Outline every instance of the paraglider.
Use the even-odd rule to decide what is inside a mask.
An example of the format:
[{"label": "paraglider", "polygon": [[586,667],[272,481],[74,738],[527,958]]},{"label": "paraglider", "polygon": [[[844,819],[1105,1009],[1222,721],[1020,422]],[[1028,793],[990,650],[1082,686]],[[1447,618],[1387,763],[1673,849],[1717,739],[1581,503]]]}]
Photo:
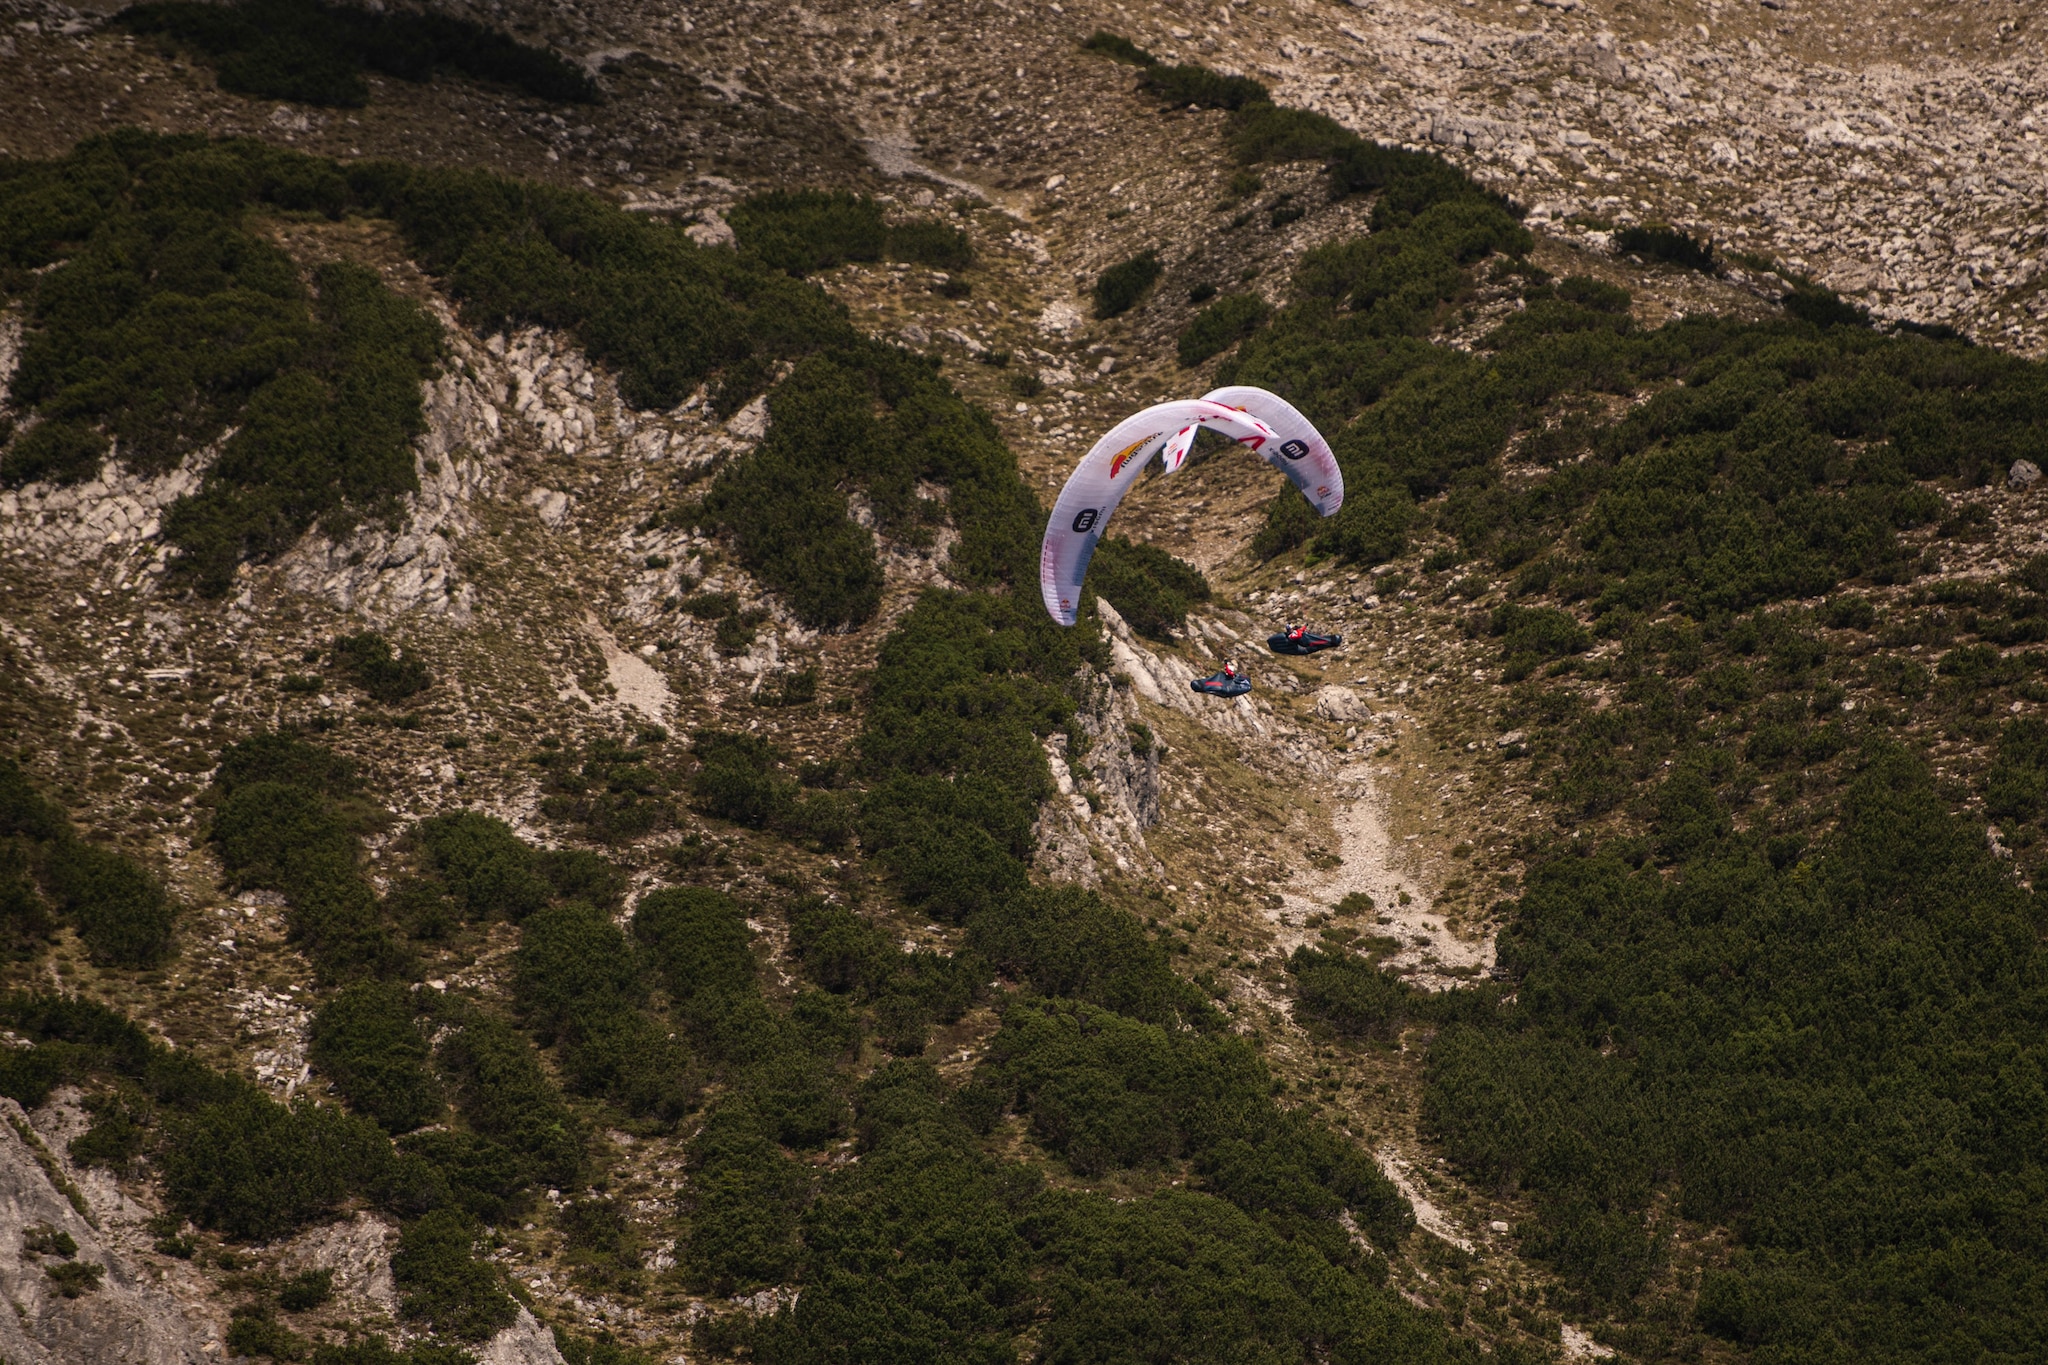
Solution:
[{"label": "paraglider", "polygon": [[1235,661],[1226,661],[1222,669],[1207,677],[1191,680],[1190,687],[1195,691],[1202,694],[1228,698],[1242,695],[1251,689],[1251,682],[1248,676],[1238,670]]},{"label": "paraglider", "polygon": [[1184,466],[1197,433],[1207,427],[1250,447],[1287,476],[1324,518],[1336,514],[1343,502],[1343,475],[1326,441],[1305,416],[1279,396],[1251,386],[1226,386],[1197,399],[1175,400],[1151,406],[1117,424],[1094,445],[1067,481],[1049,519],[1041,549],[1041,587],[1043,603],[1055,622],[1071,627],[1078,618],[1086,569],[1111,514],[1153,456],[1160,455],[1168,475]]},{"label": "paraglider", "polygon": [[1284,631],[1268,636],[1268,646],[1274,653],[1301,656],[1310,655],[1342,644],[1342,636],[1335,634],[1322,634],[1311,631],[1305,625],[1295,625]]}]

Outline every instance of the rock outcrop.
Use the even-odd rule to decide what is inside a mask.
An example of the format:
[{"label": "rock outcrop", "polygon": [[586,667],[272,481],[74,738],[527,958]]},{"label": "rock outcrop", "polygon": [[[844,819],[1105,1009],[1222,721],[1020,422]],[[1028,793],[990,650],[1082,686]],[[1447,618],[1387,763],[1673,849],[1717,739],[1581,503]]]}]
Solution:
[{"label": "rock outcrop", "polygon": [[[195,1365],[220,1358],[209,1326],[195,1327],[176,1298],[97,1224],[105,1221],[80,1192],[74,1201],[56,1181],[71,1183],[57,1157],[41,1142],[16,1101],[0,1098],[0,1238],[0,1294],[15,1310],[0,1314],[0,1356],[12,1365],[80,1365],[84,1362],[120,1362],[124,1365]],[[48,1229],[68,1236],[77,1248],[71,1255],[39,1254],[24,1246],[32,1229]],[[98,1270],[97,1285],[68,1298],[51,1272],[69,1264]]]}]

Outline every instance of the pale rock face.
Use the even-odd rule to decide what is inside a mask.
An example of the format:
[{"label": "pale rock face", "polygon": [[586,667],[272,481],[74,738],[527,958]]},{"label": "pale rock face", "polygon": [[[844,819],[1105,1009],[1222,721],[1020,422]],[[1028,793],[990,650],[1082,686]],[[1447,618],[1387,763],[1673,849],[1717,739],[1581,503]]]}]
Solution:
[{"label": "pale rock face", "polygon": [[1315,696],[1314,711],[1321,718],[1335,722],[1346,723],[1372,720],[1372,708],[1350,689],[1335,685],[1328,685],[1319,689]]},{"label": "pale rock face", "polygon": [[527,495],[525,501],[536,509],[542,523],[551,530],[559,530],[568,522],[573,505],[573,499],[567,494],[560,491],[542,488],[534,490]]},{"label": "pale rock face", "polygon": [[[131,1365],[195,1365],[218,1357],[205,1354],[211,1329],[187,1321],[180,1304],[131,1258],[125,1244],[135,1241],[140,1230],[109,1216],[115,1210],[95,1210],[102,1227],[90,1224],[52,1182],[22,1132],[29,1131],[26,1114],[14,1100],[0,1099],[0,1234],[0,1294],[16,1311],[0,1313],[0,1355],[12,1365],[73,1365],[77,1362],[119,1361]],[[43,1223],[69,1234],[79,1247],[73,1260],[100,1266],[104,1273],[99,1287],[75,1299],[64,1299],[47,1274],[60,1258],[31,1254],[22,1247],[25,1230]]]},{"label": "pale rock face", "polygon": [[330,1223],[306,1231],[284,1246],[277,1256],[278,1269],[289,1274],[318,1269],[332,1271],[335,1294],[343,1300],[359,1301],[365,1308],[395,1317],[398,1306],[389,1260],[397,1244],[397,1228],[378,1218],[363,1213],[352,1220]]},{"label": "pale rock face", "polygon": [[769,420],[766,395],[761,395],[753,399],[730,418],[726,424],[726,429],[734,436],[744,440],[759,440],[767,433]]},{"label": "pale rock face", "polygon": [[490,1340],[479,1354],[479,1365],[565,1365],[564,1359],[555,1344],[551,1333],[537,1321],[529,1310],[522,1306],[517,1320]]},{"label": "pale rock face", "polygon": [[1048,334],[1064,335],[1080,326],[1083,320],[1081,313],[1072,303],[1064,299],[1057,299],[1046,306],[1039,318],[1039,328]]}]

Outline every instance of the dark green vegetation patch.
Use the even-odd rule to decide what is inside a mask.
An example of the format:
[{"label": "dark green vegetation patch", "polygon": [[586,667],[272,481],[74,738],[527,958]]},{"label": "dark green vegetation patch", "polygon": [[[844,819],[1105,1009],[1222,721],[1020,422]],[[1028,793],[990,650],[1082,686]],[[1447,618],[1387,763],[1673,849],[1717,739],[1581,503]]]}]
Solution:
[{"label": "dark green vegetation patch", "polygon": [[[274,557],[314,524],[343,535],[362,517],[389,514],[417,484],[411,438],[424,429],[419,389],[439,354],[432,321],[357,266],[320,266],[308,281],[247,222],[254,213],[366,214],[390,219],[479,330],[538,323],[567,330],[592,357],[612,367],[629,403],[665,410],[714,382],[713,407],[727,415],[763,393],[780,363],[796,362],[797,373],[776,389],[771,433],[755,453],[724,467],[701,514],[735,540],[743,562],[813,626],[857,625],[878,609],[881,574],[871,533],[848,516],[847,488],[864,493],[881,531],[906,549],[929,549],[945,524],[960,530],[950,571],[973,585],[1028,579],[1040,513],[989,419],[939,381],[932,363],[861,336],[830,297],[791,275],[877,251],[956,269],[969,262],[966,237],[939,221],[884,225],[872,200],[808,193],[761,196],[735,212],[749,251],[704,250],[679,225],[625,212],[597,196],[479,173],[366,162],[345,166],[257,145],[122,132],[84,143],[65,161],[0,165],[0,240],[8,292],[30,295],[30,327],[12,399],[35,414],[0,455],[0,475],[13,482],[89,477],[113,444],[129,466],[158,473],[236,427],[196,496],[173,505],[164,529],[203,590],[224,592],[239,561]],[[338,644],[336,659],[378,697],[399,698],[420,677],[359,638]],[[923,481],[944,487],[942,498],[919,494]]]},{"label": "dark green vegetation patch", "polygon": [[1651,223],[1620,228],[1613,234],[1613,246],[1619,252],[1635,254],[1647,259],[1663,261],[1711,274],[1716,272],[1717,264],[1711,242],[1703,235],[1697,236],[1665,224]]},{"label": "dark green vegetation patch", "polygon": [[10,759],[0,758],[0,954],[16,959],[33,957],[48,939],[60,918],[74,927],[96,965],[135,968],[157,965],[169,955],[178,907],[159,878],[130,857],[79,837],[63,808],[37,792],[22,769]]},{"label": "dark green vegetation patch", "polygon": [[[1950,815],[1919,762],[1899,753],[1878,753],[1843,796],[1840,830],[1797,860],[1732,829],[1710,784],[1681,769],[1664,786],[1655,832],[1677,858],[1677,878],[1636,871],[1613,853],[1549,863],[1536,874],[1500,952],[1518,983],[1517,1002],[1489,1021],[1447,1029],[1431,1051],[1427,1117],[1458,1161],[1487,1183],[1532,1188],[1545,1212],[1533,1249],[1598,1303],[1625,1302],[1656,1268],[1661,1248],[1646,1212],[1656,1190],[1672,1187],[1684,1216],[1733,1228],[1741,1250],[1700,1287],[1698,1320],[1713,1335],[1799,1355],[1830,1339],[1861,1359],[1906,1360],[1991,1352],[2026,1358],[2048,1348],[2048,1303],[2038,1287],[2038,1190],[2043,1187],[2042,1024],[2048,986],[2038,907],[1985,848],[1981,829]],[[1920,1306],[1933,1285],[1962,1312],[1929,1317]]]},{"label": "dark green vegetation patch", "polygon": [[1121,315],[1136,305],[1163,273],[1163,267],[1156,254],[1149,251],[1103,270],[1093,287],[1094,314],[1099,320]]},{"label": "dark green vegetation patch", "polygon": [[0,455],[0,478],[13,485],[37,479],[71,482],[93,476],[112,442],[128,468],[162,474],[234,428],[196,493],[172,505],[164,535],[183,552],[178,565],[209,593],[225,592],[238,561],[274,557],[317,522],[336,535],[418,487],[410,440],[424,429],[419,386],[434,370],[441,344],[435,323],[364,268],[340,262],[316,267],[308,277],[246,221],[253,212],[341,211],[348,189],[333,165],[255,144],[121,132],[87,141],[61,162],[0,164],[0,288],[28,298],[27,331],[10,401],[37,416]]},{"label": "dark green vegetation patch", "polygon": [[914,220],[893,226],[885,222],[881,208],[873,199],[844,192],[800,190],[769,192],[743,200],[726,215],[740,245],[772,267],[798,277],[848,262],[869,262],[886,259],[919,263],[948,270],[962,270],[972,263],[971,245],[963,231],[932,220]]},{"label": "dark green vegetation patch", "polygon": [[550,50],[519,43],[501,31],[467,20],[428,11],[324,3],[320,0],[237,0],[229,5],[169,0],[130,6],[112,21],[138,35],[156,35],[212,59],[222,89],[252,97],[356,108],[369,100],[364,71],[421,83],[444,71],[507,85],[533,97],[565,102],[594,103],[601,97],[597,85],[581,68]]},{"label": "dark green vegetation patch", "polygon": [[1183,625],[1190,609],[1211,597],[1210,585],[1198,569],[1156,547],[1115,536],[1100,540],[1088,565],[1088,590],[1109,601],[1132,629],[1152,639],[1166,640]]}]

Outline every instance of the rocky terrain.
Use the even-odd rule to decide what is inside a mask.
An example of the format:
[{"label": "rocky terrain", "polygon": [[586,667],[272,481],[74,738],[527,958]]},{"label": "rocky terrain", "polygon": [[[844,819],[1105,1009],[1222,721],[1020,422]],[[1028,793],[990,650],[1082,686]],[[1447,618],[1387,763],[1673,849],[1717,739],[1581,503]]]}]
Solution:
[{"label": "rocky terrain", "polygon": [[[1943,326],[2027,356],[2048,349],[2041,196],[2048,88],[2038,17],[2022,6],[1467,1],[1463,3],[839,3],[447,7],[571,54],[604,82],[606,103],[563,111],[463,81],[382,81],[362,109],[298,107],[223,93],[207,67],[102,25],[99,9],[0,2],[0,156],[41,159],[114,125],[244,135],[335,158],[406,157],[591,188],[725,247],[733,205],[764,188],[848,187],[965,230],[977,255],[968,290],[928,265],[849,264],[816,277],[867,332],[943,358],[947,380],[989,413],[1045,501],[1096,432],[1137,404],[1204,388],[1214,365],[1184,370],[1173,351],[1200,287],[1246,288],[1282,305],[1301,253],[1366,231],[1367,201],[1328,202],[1313,164],[1267,167],[1256,190],[1235,189],[1221,111],[1160,109],[1080,39],[1106,27],[1159,56],[1261,78],[1281,104],[1322,112],[1366,137],[1441,154],[1527,209],[1540,267],[1627,286],[1636,318],[1772,316],[1787,281],[1818,280],[1884,319]],[[173,962],[147,974],[100,969],[70,936],[11,983],[58,988],[126,1010],[160,1037],[289,1097],[322,1089],[306,1057],[312,977],[275,893],[234,890],[207,838],[206,783],[224,743],[273,726],[318,734],[363,766],[388,817],[364,839],[377,890],[411,820],[469,807],[555,847],[534,751],[723,725],[771,738],[800,762],[846,752],[881,641],[925,587],[947,586],[947,543],[885,546],[883,610],[855,632],[809,629],[714,536],[663,514],[769,431],[761,399],[721,418],[704,389],[669,411],[638,410],[566,334],[539,328],[480,335],[381,226],[280,220],[265,229],[302,269],[337,259],[366,265],[441,321],[451,347],[415,448],[420,486],[396,516],[244,568],[218,602],[167,585],[161,518],[217,451],[148,478],[111,461],[94,480],[0,492],[0,728],[81,826],[161,868],[185,906]],[[1452,537],[1428,533],[1376,567],[1247,553],[1280,478],[1255,462],[1212,459],[1132,494],[1117,529],[1203,568],[1217,592],[1170,641],[1143,637],[1103,604],[1111,664],[1076,724],[1122,757],[1088,760],[1046,742],[1056,787],[1035,829],[1038,876],[1099,888],[1147,920],[1287,1084],[1314,1094],[1409,1198],[1425,1236],[1390,1271],[1409,1300],[1463,1316],[1495,1284],[1547,1282],[1510,1236],[1529,1199],[1452,1175],[1421,1129],[1417,1054],[1332,1041],[1295,1021],[1284,958],[1319,941],[1346,897],[1368,896],[1385,966],[1431,992],[1487,979],[1503,904],[1552,841],[1638,827],[1626,806],[1577,820],[1543,809],[1497,647],[1472,621],[1511,597],[1505,569],[1425,567]],[[0,1273],[17,1313],[0,1326],[7,1361],[217,1361],[247,1270],[153,1251],[154,1183],[71,1162],[79,1096],[64,1089],[0,1133]],[[774,1313],[777,1290],[730,1302],[673,1280],[682,1166],[673,1144],[609,1133],[610,1188],[633,1207],[656,1288],[628,1296],[580,1280],[547,1214],[499,1233],[492,1257],[523,1290],[519,1319],[479,1348],[488,1365],[560,1362],[546,1325],[610,1333],[667,1361],[700,1359],[692,1325],[714,1312]],[[313,1334],[398,1322],[390,1265],[396,1226],[366,1212],[241,1254],[272,1276],[331,1269],[336,1298],[297,1324]],[[1991,582],[2048,548],[2037,483],[1944,492],[1955,516],[1904,538],[1952,580]],[[690,815],[620,856],[636,891],[656,884],[678,839],[716,850],[719,886],[766,897],[795,873],[829,885],[843,860]],[[384,631],[438,679],[416,708],[313,680],[337,635]],[[1615,254],[1613,231],[1647,221],[1700,232],[1722,253],[1718,276]],[[1091,318],[1087,292],[1102,270],[1147,249],[1163,258],[1162,283],[1123,317]],[[63,1298],[27,1239],[60,1227],[104,1277],[90,1298]],[[426,990],[501,992],[511,933],[438,966]],[[1973,782],[1988,762],[1985,738],[1929,722],[1916,728],[1946,779]],[[1308,661],[1266,656],[1264,633],[1301,618],[1345,632],[1344,650]],[[936,1032],[927,1056],[963,1073],[996,1027],[983,1008]],[[1251,658],[1259,691],[1230,705],[1194,697],[1185,684],[1229,657]],[[725,591],[760,618],[741,649],[676,601]],[[1622,648],[1604,639],[1556,687],[1601,710],[1623,692],[1600,671]],[[1615,1353],[1552,1311],[1507,1334],[1574,1357]],[[1436,340],[1468,349],[1517,302],[1484,287]],[[1681,1232],[1664,1274],[1680,1283],[1716,1253],[1715,1233]],[[1840,633],[1860,659],[1921,651],[1868,625]],[[12,375],[24,319],[0,314],[0,377]],[[817,679],[817,705],[766,705],[799,674]],[[1912,587],[1871,588],[1880,618],[1908,612]],[[1887,704],[1876,683],[1851,683],[1842,709]],[[909,924],[912,944],[958,946],[953,929]],[[1159,738],[1148,758],[1119,741],[1136,726]]]}]

